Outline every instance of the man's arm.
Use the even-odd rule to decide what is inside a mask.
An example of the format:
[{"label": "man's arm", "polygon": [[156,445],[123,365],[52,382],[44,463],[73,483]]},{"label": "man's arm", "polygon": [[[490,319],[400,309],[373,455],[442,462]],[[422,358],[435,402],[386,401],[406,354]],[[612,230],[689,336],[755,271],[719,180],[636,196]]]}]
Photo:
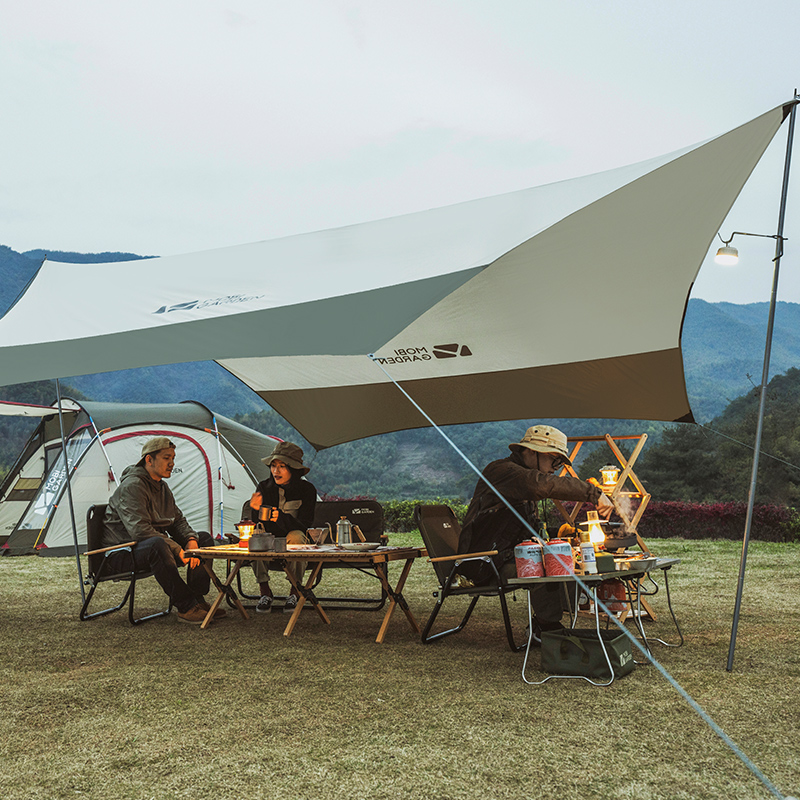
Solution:
[{"label": "man's arm", "polygon": [[522,466],[506,460],[501,460],[488,465],[483,474],[508,500],[537,500],[549,498],[562,500],[583,501],[597,504],[603,494],[602,490],[588,482],[569,476],[555,476]]}]

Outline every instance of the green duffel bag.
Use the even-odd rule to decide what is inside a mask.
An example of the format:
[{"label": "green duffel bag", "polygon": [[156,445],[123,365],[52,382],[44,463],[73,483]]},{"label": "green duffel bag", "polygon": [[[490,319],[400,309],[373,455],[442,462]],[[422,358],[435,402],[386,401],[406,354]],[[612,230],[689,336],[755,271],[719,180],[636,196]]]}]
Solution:
[{"label": "green duffel bag", "polygon": [[[541,666],[544,671],[557,675],[572,675],[606,679],[610,677],[608,665],[595,629],[572,629],[559,631],[543,631],[541,638]],[[626,635],[617,630],[600,630],[616,678],[629,673],[634,669],[634,662],[631,643]]]}]

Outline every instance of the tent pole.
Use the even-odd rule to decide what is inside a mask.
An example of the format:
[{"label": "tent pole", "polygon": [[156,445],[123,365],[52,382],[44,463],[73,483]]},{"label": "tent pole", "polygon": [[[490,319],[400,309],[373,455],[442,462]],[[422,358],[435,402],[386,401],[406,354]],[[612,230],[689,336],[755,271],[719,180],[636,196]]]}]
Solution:
[{"label": "tent pole", "polygon": [[[222,452],[219,429],[217,424],[216,415],[212,414],[212,418],[218,450],[218,479],[220,495],[219,508],[220,520],[219,539],[222,540],[224,532],[224,482],[222,474],[223,463],[222,456]],[[213,535],[213,521],[211,534]]]},{"label": "tent pole", "polygon": [[81,591],[82,602],[85,601],[85,594],[78,542],[77,531],[75,519],[73,499],[71,490],[70,467],[68,459],[67,444],[64,429],[62,402],[59,379],[56,378],[56,388],[60,430],[62,447],[62,452],[64,460],[67,485],[66,486],[69,504],[75,555],[78,572],[80,593]]},{"label": "tent pole", "polygon": [[[119,483],[106,449],[102,441],[101,433],[98,429],[90,413],[88,416],[96,435],[99,444],[108,464],[114,482],[117,486]],[[111,430],[109,429],[104,429],[104,431]]]},{"label": "tent pole", "polygon": [[748,549],[752,525],[760,453],[773,333],[780,263],[784,239],[783,235],[796,111],[798,96],[795,89],[794,102],[791,107],[780,205],[775,250],[773,279],[764,356],[753,458],[743,541],[732,626],[726,670],[731,672],[733,668],[734,655],[741,605]]}]

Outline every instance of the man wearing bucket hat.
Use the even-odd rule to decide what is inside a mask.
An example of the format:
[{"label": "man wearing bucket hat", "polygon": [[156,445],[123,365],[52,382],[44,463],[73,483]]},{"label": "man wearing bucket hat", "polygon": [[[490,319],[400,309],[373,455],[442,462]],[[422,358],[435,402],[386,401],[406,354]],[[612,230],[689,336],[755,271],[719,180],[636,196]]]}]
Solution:
[{"label": "man wearing bucket hat", "polygon": [[[213,546],[213,538],[206,532],[195,532],[177,506],[171,491],[164,479],[171,477],[175,461],[175,443],[163,436],[149,439],[142,447],[140,460],[123,471],[119,485],[109,500],[103,521],[102,546],[107,547],[135,540],[137,544],[132,551],[135,568],[150,570],[177,610],[179,621],[200,625],[210,607],[203,598],[210,588],[210,578],[198,559],[190,557],[191,550],[201,546]],[[120,571],[130,570],[130,553],[120,552],[109,557],[112,562],[109,566]],[[180,575],[179,566],[188,565],[186,582]],[[227,615],[223,608],[215,613],[215,619]]]},{"label": "man wearing bucket hat", "polygon": [[[256,521],[261,521],[266,531],[280,537],[286,537],[287,544],[307,544],[306,530],[313,524],[317,493],[313,484],[303,478],[311,469],[303,464],[303,449],[290,442],[279,442],[270,455],[262,460],[270,469],[271,477],[259,483],[249,503],[244,510],[244,516]],[[256,607],[257,613],[270,611],[274,597],[270,586],[268,568],[263,561],[253,561],[253,569],[260,588],[261,596]],[[299,584],[302,580],[308,562],[294,562],[291,566],[293,576]],[[293,586],[284,604],[284,612],[294,611],[299,599]]]},{"label": "man wearing bucket hat", "polygon": [[[478,481],[464,521],[458,547],[460,553],[499,551],[493,559],[501,575],[512,578],[515,574],[514,546],[531,537],[530,531],[521,523],[489,486],[490,483],[530,525],[537,533],[542,529],[538,506],[538,501],[550,498],[562,500],[591,502],[596,505],[599,515],[608,520],[614,505],[598,487],[570,476],[555,476],[555,472],[565,465],[570,465],[566,435],[552,426],[539,424],[529,428],[520,442],[510,443],[511,456],[490,463],[483,471],[484,479]],[[555,583],[536,587],[531,593],[531,601],[539,630],[553,630],[561,627],[561,595]],[[490,566],[484,562],[472,562],[462,565],[461,574],[476,585],[488,581],[492,572]]]}]

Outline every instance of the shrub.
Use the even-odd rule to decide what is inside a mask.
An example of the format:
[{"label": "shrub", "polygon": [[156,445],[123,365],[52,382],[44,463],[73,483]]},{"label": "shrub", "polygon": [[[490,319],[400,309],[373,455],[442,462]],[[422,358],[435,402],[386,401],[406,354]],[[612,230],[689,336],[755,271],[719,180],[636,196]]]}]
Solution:
[{"label": "shrub", "polygon": [[[637,530],[643,538],[665,538],[680,537],[692,539],[741,539],[744,533],[747,504],[742,502],[713,503],[709,504],[674,501],[650,502],[644,513]],[[796,541],[800,536],[800,515],[793,509],[785,506],[770,504],[758,504],[754,506],[750,538],[777,542]]]},{"label": "shrub", "polygon": [[461,499],[436,498],[435,500],[394,500],[383,502],[385,530],[395,532],[409,532],[418,530],[413,518],[414,508],[418,505],[425,505],[446,504],[452,508],[459,522],[462,523],[467,509],[467,504]]}]

